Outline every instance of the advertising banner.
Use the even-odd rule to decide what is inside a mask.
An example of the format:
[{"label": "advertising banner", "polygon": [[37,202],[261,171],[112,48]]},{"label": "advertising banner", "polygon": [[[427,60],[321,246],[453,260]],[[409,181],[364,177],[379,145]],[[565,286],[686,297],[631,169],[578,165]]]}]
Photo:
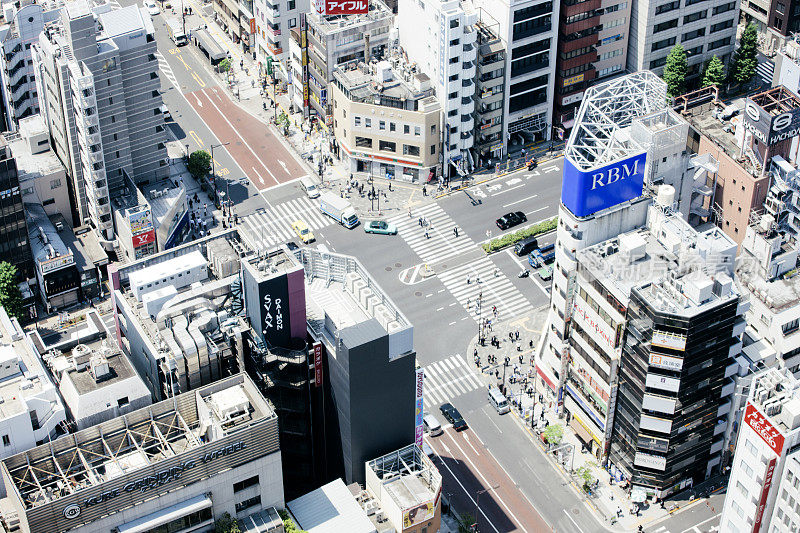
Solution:
[{"label": "advertising banner", "polygon": [[130,227],[132,235],[137,235],[153,229],[150,209],[144,209],[134,212],[129,212],[128,217]]},{"label": "advertising banner", "polygon": [[777,458],[772,458],[768,464],[764,482],[756,514],[752,531],[754,533],[758,533],[762,522],[764,511],[770,490]]},{"label": "advertising banner", "polygon": [[641,196],[644,182],[644,175],[646,159],[646,153],[641,153],[605,166],[584,171],[579,169],[569,158],[565,158],[562,185],[562,202],[576,217],[586,217],[595,213]]},{"label": "advertising banner", "polygon": [[773,115],[748,98],[745,105],[744,126],[750,132],[760,141],[770,146],[787,139],[797,136],[800,131],[800,108],[776,115]]},{"label": "advertising banner", "polygon": [[289,315],[288,278],[284,275],[262,281],[259,285],[259,300],[261,304],[261,332],[266,343],[272,346],[284,347],[288,345],[290,338]]},{"label": "advertising banner", "polygon": [[668,332],[653,330],[651,342],[653,346],[668,348],[673,350],[684,351],[686,346],[686,337],[683,335],[678,335]]},{"label": "advertising banner", "polygon": [[654,367],[671,370],[679,371],[682,369],[683,361],[681,358],[663,355],[651,352],[649,359],[649,364]]},{"label": "advertising banner", "polygon": [[783,447],[785,438],[778,429],[774,427],[770,421],[752,404],[748,400],[744,420],[762,439],[777,455],[781,454]]},{"label": "advertising banner", "polygon": [[423,419],[424,413],[423,408],[424,372],[422,368],[416,368],[415,385],[415,442],[417,446],[421,448],[423,443],[424,430],[423,425]]},{"label": "advertising banner", "polygon": [[324,0],[325,10],[325,15],[341,15],[364,14],[368,14],[369,4],[368,0]]},{"label": "advertising banner", "polygon": [[314,369],[315,377],[315,387],[320,387],[322,384],[323,363],[322,362],[322,344],[319,342],[315,342],[313,345]]},{"label": "advertising banner", "polygon": [[155,241],[155,230],[150,230],[144,233],[136,234],[132,238],[133,247],[136,248],[149,244]]},{"label": "advertising banner", "polygon": [[435,507],[433,501],[429,501],[404,511],[403,516],[403,529],[406,529],[432,519],[435,514]]},{"label": "advertising banner", "polygon": [[592,309],[582,300],[576,298],[573,305],[573,310],[572,317],[582,328],[591,333],[594,333],[593,339],[597,340],[598,336],[603,341],[599,342],[613,352],[617,350],[619,339],[617,339],[615,331],[608,323],[601,319],[597,313]]}]

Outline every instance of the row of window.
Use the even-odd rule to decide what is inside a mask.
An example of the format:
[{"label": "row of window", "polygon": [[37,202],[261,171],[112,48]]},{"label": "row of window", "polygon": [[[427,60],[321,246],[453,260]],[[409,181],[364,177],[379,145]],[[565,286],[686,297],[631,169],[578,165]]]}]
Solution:
[{"label": "row of window", "polygon": [[[393,153],[397,153],[397,143],[392,141],[379,140],[378,145],[379,150]],[[373,139],[365,137],[357,136],[355,138],[355,147],[371,149],[373,148]],[[416,157],[420,156],[420,146],[403,144],[402,154]],[[435,155],[435,145],[431,145],[430,152],[431,155]]]},{"label": "row of window", "polygon": [[[378,131],[387,131],[387,121],[383,120],[378,120]],[[363,117],[363,124],[365,128],[372,128],[372,118],[368,117]],[[397,132],[397,123],[390,121],[388,123],[388,131],[393,132]],[[411,130],[412,126],[405,124],[403,126],[403,135],[411,135]],[[362,123],[362,117],[358,116],[354,116],[354,126],[361,127]],[[413,132],[414,136],[421,136],[421,126],[413,126]],[[436,135],[436,125],[431,125],[431,135]],[[346,112],[344,116],[346,117]]]}]

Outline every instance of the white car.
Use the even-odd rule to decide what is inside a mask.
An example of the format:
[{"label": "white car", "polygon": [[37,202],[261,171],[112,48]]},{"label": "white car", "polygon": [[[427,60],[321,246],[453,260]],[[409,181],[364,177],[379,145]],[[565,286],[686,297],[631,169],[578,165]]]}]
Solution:
[{"label": "white car", "polygon": [[145,0],[144,5],[147,9],[150,15],[153,16],[160,14],[160,10],[158,6],[154,0]]}]

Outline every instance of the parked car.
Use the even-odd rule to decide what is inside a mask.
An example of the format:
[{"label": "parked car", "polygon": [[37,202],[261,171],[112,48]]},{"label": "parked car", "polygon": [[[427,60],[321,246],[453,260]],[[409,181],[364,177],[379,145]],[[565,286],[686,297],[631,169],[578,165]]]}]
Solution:
[{"label": "parked car", "polygon": [[467,429],[467,425],[459,411],[450,403],[445,403],[440,406],[440,411],[447,421],[448,420],[456,431]]},{"label": "parked car", "polygon": [[158,6],[154,0],[145,0],[144,5],[151,16],[155,16],[159,14],[160,14],[160,10]]},{"label": "parked car", "polygon": [[307,244],[314,241],[315,237],[305,222],[301,220],[297,220],[291,224],[291,227],[300,238],[304,244]]},{"label": "parked car", "polygon": [[520,211],[505,214],[496,220],[496,224],[501,230],[505,230],[514,226],[518,225],[527,221],[526,215]]},{"label": "parked car", "polygon": [[398,231],[397,225],[380,220],[374,220],[365,225],[364,229],[366,233],[382,234],[387,235],[396,235]]}]

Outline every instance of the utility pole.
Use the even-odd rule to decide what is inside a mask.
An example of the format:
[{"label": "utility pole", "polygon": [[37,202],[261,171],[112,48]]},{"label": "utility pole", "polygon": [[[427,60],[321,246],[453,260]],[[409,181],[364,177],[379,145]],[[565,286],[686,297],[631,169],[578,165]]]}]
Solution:
[{"label": "utility pole", "polygon": [[215,205],[219,203],[218,199],[217,188],[217,182],[216,178],[215,169],[214,148],[226,146],[230,144],[230,142],[224,142],[226,143],[215,144],[217,145],[212,144],[210,147],[211,157],[211,167],[212,165],[211,174],[213,183],[214,195],[214,201]]}]

